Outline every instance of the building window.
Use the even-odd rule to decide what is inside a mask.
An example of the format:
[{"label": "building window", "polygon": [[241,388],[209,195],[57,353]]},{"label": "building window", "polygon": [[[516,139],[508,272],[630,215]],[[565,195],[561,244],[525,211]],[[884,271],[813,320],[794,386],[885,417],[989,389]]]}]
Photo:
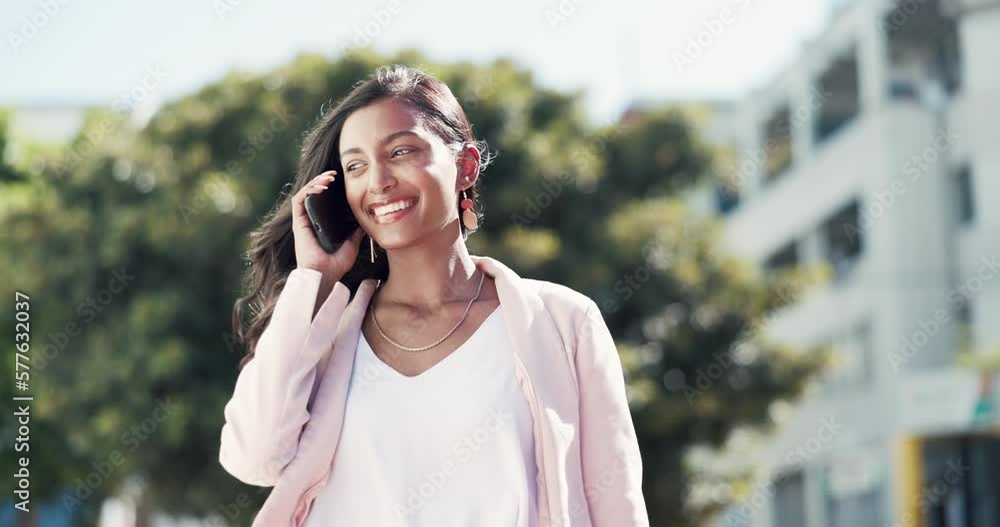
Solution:
[{"label": "building window", "polygon": [[725,183],[715,184],[715,191],[714,195],[717,209],[719,213],[724,215],[729,213],[739,205],[740,201],[740,194],[732,185]]},{"label": "building window", "polygon": [[818,92],[825,95],[820,110],[814,121],[814,144],[820,144],[826,141],[856,117],[860,111],[860,95],[858,71],[858,63],[855,49],[852,48],[831,63],[830,67],[817,79]]},{"label": "building window", "polygon": [[975,347],[976,343],[975,325],[973,320],[974,316],[971,303],[971,299],[963,297],[963,301],[955,307],[955,318],[957,326],[956,348],[962,350],[969,350]]},{"label": "building window", "polygon": [[866,492],[830,500],[829,505],[830,527],[881,527],[885,525],[882,515],[882,495],[877,489]]},{"label": "building window", "polygon": [[870,444],[856,444],[832,453],[830,457],[824,485],[826,497],[827,523],[828,527],[886,527],[885,509],[883,505],[888,482],[886,476],[887,464],[883,450],[877,446]]},{"label": "building window", "polygon": [[[927,505],[921,508],[923,525],[927,527],[946,527],[954,525],[980,527],[1000,525],[1000,439],[984,436],[965,435],[953,437],[941,437],[926,440],[922,450],[922,479],[919,489],[928,489],[906,499],[920,500]],[[933,495],[933,501],[926,498]]]},{"label": "building window", "polygon": [[787,106],[777,111],[767,122],[765,126],[766,144],[766,162],[764,178],[765,184],[772,182],[788,170],[792,163],[791,115]]},{"label": "building window", "polygon": [[828,219],[822,226],[822,232],[825,249],[825,257],[833,268],[835,279],[839,281],[848,275],[853,268],[863,251],[863,233],[860,227],[860,208],[857,200],[853,200],[850,204],[841,209]]},{"label": "building window", "polygon": [[970,224],[975,219],[974,184],[972,172],[969,164],[964,164],[955,175],[955,182],[957,191],[959,219],[960,223],[964,225]]},{"label": "building window", "polygon": [[790,475],[776,487],[774,497],[774,515],[776,527],[801,527],[807,525],[805,502],[805,479],[802,471]]},{"label": "building window", "polygon": [[943,0],[921,1],[921,6],[928,2],[927,9],[903,2],[896,2],[894,8],[888,11],[882,21],[886,34],[886,45],[890,78],[890,96],[897,99],[918,99],[921,95],[920,91],[937,84],[947,95],[954,95],[961,86],[961,48],[959,39],[958,20],[955,15],[946,13]]},{"label": "building window", "polygon": [[956,320],[961,324],[972,324],[973,315],[972,314],[972,308],[967,298],[963,302],[956,307]]},{"label": "building window", "polygon": [[790,268],[798,265],[800,260],[797,241],[792,241],[781,248],[764,261],[764,267],[766,272],[774,272]]}]

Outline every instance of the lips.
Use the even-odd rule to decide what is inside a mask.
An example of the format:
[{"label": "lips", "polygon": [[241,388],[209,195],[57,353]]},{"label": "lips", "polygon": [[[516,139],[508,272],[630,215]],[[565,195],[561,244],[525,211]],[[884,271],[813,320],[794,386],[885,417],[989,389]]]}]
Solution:
[{"label": "lips", "polygon": [[414,198],[402,198],[380,203],[369,207],[369,212],[377,223],[387,223],[395,220],[409,212],[415,205],[418,199]]}]

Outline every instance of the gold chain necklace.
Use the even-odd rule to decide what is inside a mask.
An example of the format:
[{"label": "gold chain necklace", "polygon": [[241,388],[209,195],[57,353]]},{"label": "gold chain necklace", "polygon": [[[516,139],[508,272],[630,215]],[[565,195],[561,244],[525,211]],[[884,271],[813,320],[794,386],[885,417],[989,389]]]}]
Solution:
[{"label": "gold chain necklace", "polygon": [[484,282],[486,273],[483,272],[476,295],[468,304],[462,317],[458,323],[443,337],[430,345],[421,347],[411,347],[405,346],[396,342],[390,338],[384,333],[379,324],[375,315],[374,306],[374,298],[369,309],[371,313],[371,317],[376,328],[380,335],[386,340],[398,348],[408,351],[416,352],[426,350],[438,345],[452,335],[467,317],[472,305],[480,296],[482,286]]}]

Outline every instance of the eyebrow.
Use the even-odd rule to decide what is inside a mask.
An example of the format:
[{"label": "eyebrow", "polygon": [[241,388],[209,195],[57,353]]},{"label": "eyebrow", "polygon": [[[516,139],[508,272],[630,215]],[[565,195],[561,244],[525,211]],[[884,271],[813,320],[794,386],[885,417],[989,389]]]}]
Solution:
[{"label": "eyebrow", "polygon": [[[418,138],[420,137],[418,134],[411,130],[401,130],[403,131],[398,131],[391,134],[382,139],[379,143],[381,145],[387,144],[397,138],[406,135],[411,135]],[[356,153],[361,153],[361,149],[357,147],[352,147],[341,152],[339,156],[343,157],[349,154]]]}]

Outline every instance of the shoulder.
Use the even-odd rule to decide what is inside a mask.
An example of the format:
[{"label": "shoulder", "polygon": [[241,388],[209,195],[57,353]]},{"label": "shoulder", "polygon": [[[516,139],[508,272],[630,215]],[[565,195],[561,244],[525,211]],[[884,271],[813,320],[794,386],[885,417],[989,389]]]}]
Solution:
[{"label": "shoulder", "polygon": [[488,256],[473,256],[474,261],[492,275],[505,282],[513,289],[520,291],[522,299],[533,305],[523,306],[530,310],[542,308],[548,313],[562,334],[574,330],[595,313],[600,317],[599,309],[594,301],[582,293],[562,284],[550,281],[522,276],[501,261]]},{"label": "shoulder", "polygon": [[590,305],[594,303],[592,299],[584,294],[568,286],[558,283],[550,281],[535,279],[524,279],[536,290],[538,294],[547,305],[556,306],[563,308],[578,309],[582,309],[586,310]]},{"label": "shoulder", "polygon": [[616,378],[622,375],[616,344],[596,302],[584,294],[568,286],[548,281],[527,279],[529,286],[536,289],[539,298],[562,341],[568,364],[579,391],[579,386],[586,384],[593,384],[603,378]]},{"label": "shoulder", "polygon": [[594,301],[584,294],[568,286],[554,282],[536,279],[525,279],[526,283],[535,290],[548,311],[559,325],[567,324],[572,328],[578,327],[588,314],[598,310]]}]

